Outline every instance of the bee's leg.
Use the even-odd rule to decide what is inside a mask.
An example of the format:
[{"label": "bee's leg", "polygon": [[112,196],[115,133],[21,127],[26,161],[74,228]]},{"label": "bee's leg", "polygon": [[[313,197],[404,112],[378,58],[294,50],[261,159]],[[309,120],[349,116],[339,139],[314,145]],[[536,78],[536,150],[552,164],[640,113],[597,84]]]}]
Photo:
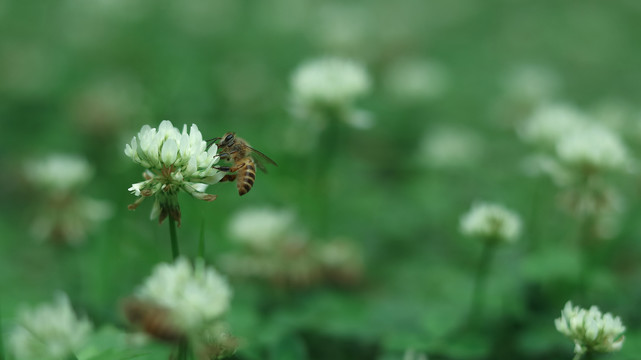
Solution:
[{"label": "bee's leg", "polygon": [[225,153],[221,153],[217,154],[218,157],[224,160],[229,160],[231,157],[231,155],[236,153],[239,151],[230,151],[232,152]]},{"label": "bee's leg", "polygon": [[235,172],[245,167],[246,165],[246,163],[245,162],[234,165],[230,168],[230,172]]},{"label": "bee's leg", "polygon": [[224,182],[228,181],[231,182],[235,180],[237,175],[235,174],[226,174],[220,181],[220,182]]},{"label": "bee's leg", "polygon": [[231,167],[225,166],[213,166],[214,169],[225,172],[234,172],[231,169]]}]

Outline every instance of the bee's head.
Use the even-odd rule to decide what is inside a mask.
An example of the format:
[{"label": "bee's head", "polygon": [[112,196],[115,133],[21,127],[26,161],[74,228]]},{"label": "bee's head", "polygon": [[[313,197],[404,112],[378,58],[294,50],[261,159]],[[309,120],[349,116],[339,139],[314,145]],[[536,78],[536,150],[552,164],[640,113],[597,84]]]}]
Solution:
[{"label": "bee's head", "polygon": [[219,146],[224,147],[231,146],[234,144],[235,140],[235,133],[233,132],[227,132],[221,138]]}]

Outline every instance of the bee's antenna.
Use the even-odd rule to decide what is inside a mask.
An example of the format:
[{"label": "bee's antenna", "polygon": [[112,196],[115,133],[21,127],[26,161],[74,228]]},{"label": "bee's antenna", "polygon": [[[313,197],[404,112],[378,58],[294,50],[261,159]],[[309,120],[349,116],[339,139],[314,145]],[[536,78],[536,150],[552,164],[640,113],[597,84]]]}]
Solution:
[{"label": "bee's antenna", "polygon": [[207,144],[207,148],[208,148],[213,144],[217,142],[217,141],[221,139],[221,137],[216,137],[211,139],[205,140]]}]

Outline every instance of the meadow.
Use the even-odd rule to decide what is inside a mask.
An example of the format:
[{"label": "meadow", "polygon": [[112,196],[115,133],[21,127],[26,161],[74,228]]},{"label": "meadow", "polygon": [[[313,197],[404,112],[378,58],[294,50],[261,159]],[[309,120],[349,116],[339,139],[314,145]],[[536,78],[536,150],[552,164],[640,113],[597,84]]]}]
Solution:
[{"label": "meadow", "polygon": [[[444,359],[638,359],[641,348],[641,253],[639,148],[641,143],[640,3],[634,1],[418,0],[385,1],[89,0],[27,1],[0,1],[0,160],[4,170],[0,174],[0,359],[114,360],[119,359]],[[239,160],[240,150],[223,145],[229,131],[278,164],[249,151],[266,169],[247,181],[248,162],[236,171],[236,181],[220,181]],[[239,197],[237,185],[250,181],[253,188]]]}]

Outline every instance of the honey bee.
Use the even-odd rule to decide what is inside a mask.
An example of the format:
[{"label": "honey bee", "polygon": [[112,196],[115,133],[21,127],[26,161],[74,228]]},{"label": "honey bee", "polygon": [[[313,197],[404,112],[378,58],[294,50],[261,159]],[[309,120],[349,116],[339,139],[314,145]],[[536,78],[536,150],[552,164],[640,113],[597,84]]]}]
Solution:
[{"label": "honey bee", "polygon": [[170,318],[168,310],[163,307],[136,299],[128,299],[123,302],[122,306],[124,314],[129,322],[134,325],[147,334],[159,340],[172,343],[177,343],[185,338],[185,334],[174,325]]},{"label": "honey bee", "polygon": [[223,136],[208,140],[209,145],[218,142],[219,155],[221,159],[233,163],[232,167],[216,166],[218,170],[229,172],[221,180],[221,182],[236,180],[239,195],[241,196],[250,191],[254,184],[256,175],[256,166],[264,172],[266,172],[265,168],[255,156],[257,156],[273,165],[278,166],[274,161],[261,152],[253,148],[243,139],[236,136],[234,132],[226,132]]}]

